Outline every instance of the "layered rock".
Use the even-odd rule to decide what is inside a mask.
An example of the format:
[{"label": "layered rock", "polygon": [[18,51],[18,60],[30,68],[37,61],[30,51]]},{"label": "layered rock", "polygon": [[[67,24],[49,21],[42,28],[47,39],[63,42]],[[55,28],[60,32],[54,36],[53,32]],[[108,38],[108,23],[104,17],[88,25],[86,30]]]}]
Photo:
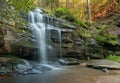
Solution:
[{"label": "layered rock", "polygon": [[10,26],[6,25],[6,27],[4,26],[0,27],[0,56],[2,56],[4,54],[12,54],[22,57],[27,58],[25,57],[32,59],[33,57],[32,58],[28,56],[36,55],[37,54],[36,51],[37,51],[36,49],[38,48],[34,47],[34,45],[35,43],[30,40],[32,40],[32,36],[30,32],[28,32],[28,30],[24,32],[22,32]]},{"label": "layered rock", "polygon": [[5,42],[4,38],[6,34],[7,33],[5,28],[1,25],[0,26],[0,53],[6,52],[5,51],[5,45],[4,47]]},{"label": "layered rock", "polygon": [[120,69],[120,63],[108,60],[103,60],[105,59],[101,60],[93,60],[87,64],[87,66],[95,68],[102,68],[115,69]]}]

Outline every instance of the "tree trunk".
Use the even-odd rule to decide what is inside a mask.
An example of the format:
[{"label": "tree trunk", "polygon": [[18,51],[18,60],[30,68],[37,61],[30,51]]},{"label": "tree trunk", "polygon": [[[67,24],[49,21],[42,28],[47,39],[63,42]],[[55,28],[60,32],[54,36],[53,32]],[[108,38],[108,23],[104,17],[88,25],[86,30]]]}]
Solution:
[{"label": "tree trunk", "polygon": [[90,0],[87,0],[87,6],[88,14],[88,18],[89,20],[88,21],[91,26],[92,21],[91,18],[91,13],[90,4]]},{"label": "tree trunk", "polygon": [[58,0],[58,7],[60,7],[60,0]]},{"label": "tree trunk", "polygon": [[66,0],[66,7],[69,8],[69,0]]}]

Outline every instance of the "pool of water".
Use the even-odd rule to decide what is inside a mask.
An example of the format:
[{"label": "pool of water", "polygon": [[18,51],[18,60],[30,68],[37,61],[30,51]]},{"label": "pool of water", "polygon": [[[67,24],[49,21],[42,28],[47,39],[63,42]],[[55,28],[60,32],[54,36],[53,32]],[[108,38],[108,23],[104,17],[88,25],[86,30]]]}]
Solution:
[{"label": "pool of water", "polygon": [[[112,72],[109,74],[107,74],[100,70],[96,69],[89,68],[78,65],[76,66],[61,66],[61,68],[56,70],[53,70],[40,74],[31,75],[19,76],[4,80],[0,80],[0,83],[108,83],[110,83],[105,81],[111,78],[108,77],[112,75],[115,76],[117,76],[115,75],[120,76],[114,72],[110,71]],[[114,80],[120,78],[120,77],[116,77],[118,78],[112,79]],[[103,77],[106,76],[107,76],[107,79]],[[120,79],[119,81],[118,79],[119,82],[115,82],[117,83],[120,83]],[[104,82],[103,81],[104,79]]]}]

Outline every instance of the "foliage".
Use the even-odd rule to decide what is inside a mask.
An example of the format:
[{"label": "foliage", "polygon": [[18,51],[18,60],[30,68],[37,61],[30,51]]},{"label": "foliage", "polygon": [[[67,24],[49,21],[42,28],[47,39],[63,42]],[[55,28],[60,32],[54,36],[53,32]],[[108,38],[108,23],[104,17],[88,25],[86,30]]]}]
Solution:
[{"label": "foliage", "polygon": [[98,34],[95,38],[97,41],[102,42],[106,41],[107,39],[107,37],[99,35]]},{"label": "foliage", "polygon": [[59,0],[35,0],[36,7],[37,6],[45,9],[49,9],[54,10],[59,7]]},{"label": "foliage", "polygon": [[63,8],[65,7],[56,9],[55,14],[56,16],[70,21],[73,22],[75,22],[77,19],[76,18],[71,12],[68,8]]},{"label": "foliage", "polygon": [[22,27],[23,26],[27,24],[25,23],[27,23],[25,19],[22,18],[24,17],[25,18],[27,12],[28,14],[28,10],[29,12],[34,6],[33,1],[35,0],[1,0],[0,3],[1,7],[0,8],[1,15],[0,13],[0,22],[2,22],[8,25],[10,25],[16,28]]},{"label": "foliage", "polygon": [[110,13],[115,11],[119,11],[118,8],[119,4],[117,3],[120,3],[116,0],[102,0],[100,1],[98,2],[100,3],[96,2],[91,4],[91,10],[92,8],[91,12],[92,10],[92,15],[93,19],[99,18],[104,16]]},{"label": "foliage", "polygon": [[51,16],[51,17],[55,17],[55,16],[52,10],[48,9],[47,10],[43,10]]},{"label": "foliage", "polygon": [[115,36],[105,35],[97,35],[94,37],[97,41],[105,43],[110,43],[108,44],[114,45],[118,44],[117,38],[112,38]]},{"label": "foliage", "polygon": [[79,19],[75,16],[74,15],[70,9],[66,8],[62,7],[64,8],[59,7],[61,8],[56,9],[55,14],[56,16],[67,20],[74,23],[75,25],[80,26],[87,28],[88,26],[89,25],[85,22]]},{"label": "foliage", "polygon": [[78,37],[82,37],[88,39],[93,35],[90,34],[90,30],[86,29],[82,27],[78,29],[74,32],[74,35]]},{"label": "foliage", "polygon": [[120,56],[112,55],[110,55],[105,59],[115,61],[117,62],[120,62]]},{"label": "foliage", "polygon": [[[87,0],[36,0],[36,2],[37,6],[42,7],[46,9],[50,9],[54,11],[58,8],[60,7],[64,8],[68,8],[72,13],[73,11],[73,15],[78,18],[86,21],[88,20],[87,9]],[[91,11],[92,15],[92,19],[96,19],[104,16],[110,13],[116,11],[120,11],[117,9],[120,9],[119,2],[118,0],[90,0]]]},{"label": "foliage", "polygon": [[65,18],[68,16],[66,15],[70,15],[70,10],[67,8],[60,8],[56,9],[55,15],[58,17]]},{"label": "foliage", "polygon": [[108,33],[107,30],[109,27],[108,26],[104,26],[103,24],[103,27],[97,31],[98,32],[94,34],[94,37],[97,41],[102,42],[110,43],[110,44],[114,45],[118,44],[117,37],[112,35],[113,34]]},{"label": "foliage", "polygon": [[33,3],[35,1],[33,0],[8,0],[8,4],[14,7],[16,11],[27,13],[27,12],[35,7]]},{"label": "foliage", "polygon": [[88,25],[88,23],[84,21],[79,19],[76,17],[75,20],[76,18],[75,23],[77,26],[81,26],[85,28],[88,28],[89,23]]},{"label": "foliage", "polygon": [[113,45],[119,44],[118,43],[117,39],[113,39],[115,40],[110,40],[107,42]]},{"label": "foliage", "polygon": [[104,32],[105,34],[105,32],[109,27],[107,25],[103,25],[98,31],[98,34],[102,34]]}]

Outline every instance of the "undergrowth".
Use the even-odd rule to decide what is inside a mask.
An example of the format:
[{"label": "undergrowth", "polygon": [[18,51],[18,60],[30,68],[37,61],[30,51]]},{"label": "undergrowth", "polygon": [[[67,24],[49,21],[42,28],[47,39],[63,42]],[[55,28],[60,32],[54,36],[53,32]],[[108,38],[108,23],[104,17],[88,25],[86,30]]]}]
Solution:
[{"label": "undergrowth", "polygon": [[117,62],[120,62],[120,56],[112,55],[110,55],[105,59],[115,61]]}]

